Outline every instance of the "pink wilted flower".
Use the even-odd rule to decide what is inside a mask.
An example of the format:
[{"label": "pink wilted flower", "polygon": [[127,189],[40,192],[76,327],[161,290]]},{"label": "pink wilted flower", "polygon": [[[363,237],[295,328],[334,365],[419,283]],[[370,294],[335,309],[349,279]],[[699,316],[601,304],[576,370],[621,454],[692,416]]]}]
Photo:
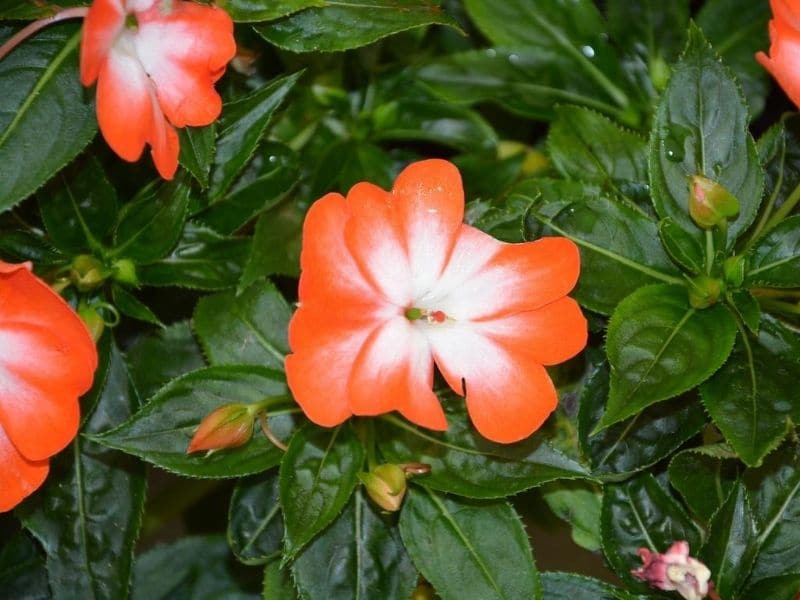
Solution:
[{"label": "pink wilted flower", "polygon": [[666,591],[676,591],[687,600],[700,600],[706,597],[709,593],[711,585],[709,580],[711,575],[710,571],[705,564],[689,555],[689,544],[685,541],[677,541],[663,554],[651,551],[644,547],[639,549],[638,553],[643,562],[642,567],[632,570],[633,576],[646,582],[653,587]]}]

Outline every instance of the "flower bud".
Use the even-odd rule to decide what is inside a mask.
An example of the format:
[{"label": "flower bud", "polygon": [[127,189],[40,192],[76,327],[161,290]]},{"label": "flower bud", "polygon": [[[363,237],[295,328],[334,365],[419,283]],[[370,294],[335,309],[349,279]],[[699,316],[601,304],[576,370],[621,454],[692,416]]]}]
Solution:
[{"label": "flower bud", "polygon": [[87,305],[81,305],[78,309],[78,314],[85,324],[91,336],[96,343],[99,340],[103,333],[105,326],[105,321],[98,311],[94,307]]},{"label": "flower bud", "polygon": [[112,266],[112,276],[116,281],[134,286],[139,286],[135,263],[129,259],[119,259]]},{"label": "flower bud", "polygon": [[205,417],[196,431],[187,449],[187,454],[200,451],[239,447],[248,442],[252,437],[254,425],[255,415],[246,404],[228,404],[217,409]]},{"label": "flower bud", "polygon": [[745,258],[742,254],[738,256],[732,256],[726,259],[723,264],[723,269],[725,280],[730,287],[738,288],[743,284],[745,273]]},{"label": "flower bud", "polygon": [[632,571],[633,576],[646,582],[654,588],[666,591],[677,591],[685,600],[700,600],[708,596],[710,585],[710,571],[706,565],[689,555],[689,544],[685,541],[677,541],[663,554],[653,552],[646,548],[639,548],[638,553],[644,563],[642,567]]},{"label": "flower bud", "polygon": [[394,512],[400,509],[407,487],[406,482],[406,473],[401,466],[394,464],[384,464],[373,468],[370,472],[358,474],[370,498],[383,509],[389,512]]},{"label": "flower bud", "polygon": [[79,291],[84,292],[93,290],[101,286],[106,278],[105,270],[102,262],[90,255],[78,255],[73,260],[70,269],[70,279]]},{"label": "flower bud", "polygon": [[689,302],[692,307],[698,309],[703,309],[713,305],[717,302],[725,290],[725,285],[722,280],[703,275],[694,278],[690,281],[689,292]]},{"label": "flower bud", "polygon": [[690,215],[696,224],[703,229],[709,229],[724,223],[727,219],[734,218],[739,212],[739,204],[735,197],[719,183],[701,175],[694,175],[689,182],[689,209]]}]

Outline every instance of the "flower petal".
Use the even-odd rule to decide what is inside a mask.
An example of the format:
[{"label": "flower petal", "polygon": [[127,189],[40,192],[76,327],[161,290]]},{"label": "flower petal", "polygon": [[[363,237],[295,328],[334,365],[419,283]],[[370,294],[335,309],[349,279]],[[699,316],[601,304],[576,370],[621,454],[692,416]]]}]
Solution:
[{"label": "flower petal", "polygon": [[218,118],[222,107],[221,98],[214,88],[214,84],[224,72],[225,66],[236,54],[232,19],[224,10],[191,2],[174,1],[171,11],[165,12],[157,4],[145,12],[136,14],[140,25],[134,37],[136,50],[142,65],[154,83],[159,103],[169,122],[176,127],[207,125]]},{"label": "flower petal", "polygon": [[446,265],[456,241],[464,217],[464,193],[460,174],[454,164],[444,160],[432,159],[413,163],[401,172],[394,183],[393,192],[393,206],[401,236],[406,242],[413,283],[412,295],[417,299],[433,287]]},{"label": "flower petal", "polygon": [[771,43],[769,57],[760,52],[756,55],[757,60],[766,68],[777,81],[786,94],[796,105],[800,106],[800,59],[800,31],[782,20],[772,19],[769,24]]},{"label": "flower petal", "polygon": [[540,427],[557,405],[557,393],[543,365],[528,360],[526,355],[518,353],[513,345],[506,346],[498,341],[483,335],[470,323],[449,323],[430,327],[428,336],[436,363],[451,388],[462,396],[466,391],[466,403],[471,420],[481,435],[494,442],[511,443],[526,438]]},{"label": "flower petal", "polygon": [[559,237],[542,238],[536,241],[518,244],[503,243],[468,225],[463,226],[449,262],[436,287],[424,299],[423,306],[441,310],[457,321],[486,319],[517,312],[536,309],[566,295],[575,286],[579,274],[580,260],[578,249],[572,241]]},{"label": "flower petal", "polygon": [[120,0],[95,0],[90,7],[84,20],[81,40],[80,61],[80,78],[83,85],[88,86],[94,83],[97,79],[103,64],[115,40],[124,27],[125,11]]},{"label": "flower petal", "polygon": [[403,316],[398,316],[375,328],[365,341],[353,365],[348,388],[351,407],[354,414],[374,416],[396,410],[418,425],[437,430],[444,430],[447,426],[445,415],[436,395],[432,392],[433,374],[433,361],[426,337]]},{"label": "flower petal", "polygon": [[30,461],[21,454],[11,442],[1,424],[0,426],[0,513],[8,511],[12,509],[33,492],[40,487],[47,477],[49,470],[48,460],[36,461]]}]

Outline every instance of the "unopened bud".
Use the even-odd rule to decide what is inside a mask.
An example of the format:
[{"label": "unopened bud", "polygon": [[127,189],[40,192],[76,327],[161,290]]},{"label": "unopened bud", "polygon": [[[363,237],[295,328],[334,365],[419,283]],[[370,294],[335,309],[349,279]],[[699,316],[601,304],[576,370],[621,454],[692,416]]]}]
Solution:
[{"label": "unopened bud", "polygon": [[689,179],[689,209],[690,215],[696,224],[703,229],[709,229],[719,225],[739,214],[739,204],[735,197],[719,183],[701,175],[695,175]]},{"label": "unopened bud", "polygon": [[86,326],[91,336],[96,343],[99,340],[103,333],[105,326],[105,321],[98,311],[94,307],[87,305],[83,305],[78,308],[78,314]]},{"label": "unopened bud", "polygon": [[698,309],[703,309],[713,305],[717,302],[725,290],[725,285],[722,280],[713,278],[708,276],[701,275],[694,278],[690,281],[689,292],[689,302],[692,307]]},{"label": "unopened bud", "polygon": [[389,512],[396,512],[400,508],[407,488],[405,472],[401,466],[394,464],[385,464],[375,467],[367,473],[360,473],[359,477],[364,485],[370,498],[383,509]]},{"label": "unopened bud", "polygon": [[194,435],[187,449],[187,454],[207,450],[217,450],[227,448],[235,448],[243,445],[249,441],[253,434],[255,415],[246,404],[229,404],[218,408],[203,419]]},{"label": "unopened bud", "polygon": [[120,259],[112,264],[112,276],[116,281],[134,286],[139,286],[135,263],[129,259]]},{"label": "unopened bud", "polygon": [[723,264],[723,270],[726,281],[730,287],[737,288],[741,286],[744,280],[745,274],[745,259],[743,255],[733,256],[726,259]]},{"label": "unopened bud", "polygon": [[101,261],[90,255],[79,255],[73,259],[70,269],[70,279],[79,291],[84,292],[94,290],[102,285],[106,278],[105,268]]},{"label": "unopened bud", "polygon": [[639,548],[638,553],[644,564],[639,568],[632,571],[633,576],[646,582],[654,588],[666,591],[677,591],[685,600],[701,600],[709,594],[711,572],[705,564],[689,555],[689,544],[685,541],[677,541],[663,555],[645,548]]}]

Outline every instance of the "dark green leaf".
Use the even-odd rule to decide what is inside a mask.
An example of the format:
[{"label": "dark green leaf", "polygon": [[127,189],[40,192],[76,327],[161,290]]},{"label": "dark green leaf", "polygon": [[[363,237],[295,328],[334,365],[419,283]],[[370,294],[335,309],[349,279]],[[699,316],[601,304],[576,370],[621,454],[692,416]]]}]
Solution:
[{"label": "dark green leaf", "polygon": [[227,11],[235,22],[256,22],[273,20],[310,7],[321,7],[327,4],[326,0],[221,0],[217,3]]},{"label": "dark green leaf", "polygon": [[414,28],[434,24],[457,26],[456,21],[446,14],[435,0],[351,0],[347,2],[328,1],[321,7],[307,9],[270,23],[255,26],[255,30],[269,42],[281,48],[295,52],[326,52],[341,51],[366,45],[392,34]]},{"label": "dark green leaf", "polygon": [[[122,425],[93,439],[102,444],[137,456],[167,470],[190,477],[227,478],[259,473],[279,463],[283,454],[259,433],[254,434],[251,440],[242,447],[216,452],[210,455],[196,454],[187,455],[186,451],[195,430],[203,418],[221,406],[232,403],[254,404],[267,398],[285,395],[287,391],[281,373],[253,366],[216,366],[192,372],[173,381],[158,392],[143,409]],[[292,408],[270,412],[270,428],[278,438],[287,438],[293,426],[296,410]]]},{"label": "dark green leaf", "polygon": [[692,513],[704,523],[708,523],[714,514],[728,496],[738,476],[738,464],[735,460],[737,456],[725,445],[713,445],[687,449],[677,454],[670,463],[668,470],[670,483],[681,495]]},{"label": "dark green leaf", "polygon": [[719,369],[731,353],[736,336],[736,322],[726,308],[720,304],[701,310],[689,307],[686,288],[678,286],[654,285],[639,289],[621,303],[609,321],[606,346],[611,369],[610,390],[606,409],[599,426],[606,427],[638,413],[647,406],[683,393],[697,386]]},{"label": "dark green leaf", "polygon": [[8,600],[16,599],[35,600],[49,600],[51,597],[49,589],[44,557],[41,556],[35,543],[23,532],[19,532],[10,539],[5,540],[0,551],[0,596]]},{"label": "dark green leaf", "polygon": [[589,482],[577,481],[566,482],[560,481],[542,487],[542,497],[554,514],[569,524],[571,528],[571,538],[575,544],[592,552],[600,551],[601,545],[600,518],[602,497],[599,487]]},{"label": "dark green leaf", "polygon": [[740,589],[750,571],[758,546],[756,535],[756,525],[745,488],[741,483],[737,483],[720,509],[715,513],[710,525],[708,537],[700,555],[713,574],[715,588],[722,598],[732,598]]},{"label": "dark green leaf", "polygon": [[633,594],[604,582],[598,580],[573,573],[549,572],[543,572],[541,578],[544,598],[548,600],[580,600],[584,599],[599,600],[646,600],[650,596],[642,596]]},{"label": "dark green leaf", "polygon": [[288,323],[291,316],[291,309],[279,291],[268,280],[254,284],[238,296],[232,290],[205,297],[198,302],[193,319],[194,327],[208,360],[213,364],[248,364],[261,365],[282,370],[285,355],[290,352],[287,336]]},{"label": "dark green leaf", "polygon": [[755,297],[747,290],[736,290],[728,294],[729,301],[747,327],[752,333],[757,334],[760,328],[761,316],[761,309],[759,304]]},{"label": "dark green leaf", "polygon": [[38,266],[42,267],[66,262],[66,257],[62,254],[45,239],[42,233],[32,231],[18,230],[6,231],[0,237],[0,256],[8,262],[24,262],[29,260]]},{"label": "dark green leaf", "polygon": [[303,597],[309,600],[351,600],[357,598],[379,598],[383,600],[407,600],[411,595],[417,583],[417,573],[403,546],[398,530],[358,491],[352,497],[350,501],[336,521],[316,538],[303,550],[292,565],[295,582]]},{"label": "dark green leaf", "polygon": [[385,189],[390,189],[396,170],[395,159],[377,145],[353,140],[344,140],[330,145],[316,166],[312,187],[312,197],[318,197],[331,191],[347,192],[352,186],[361,181],[368,181]]},{"label": "dark green leaf", "polygon": [[51,16],[64,7],[87,5],[87,2],[79,0],[59,0],[57,5],[50,3],[43,0],[34,2],[30,0],[6,0],[0,10],[0,19],[27,20],[37,19]]},{"label": "dark green leaf", "polygon": [[650,169],[651,189],[656,210],[662,218],[670,217],[687,231],[700,236],[700,231],[688,214],[689,177],[701,174],[721,184],[740,202],[739,216],[728,225],[728,246],[752,223],[761,200],[763,177],[754,143],[748,131],[748,112],[737,83],[708,44],[698,28],[691,26],[687,47],[677,65],[657,111],[650,143]]},{"label": "dark green leaf", "polygon": [[[772,215],[771,209],[782,206],[800,182],[800,117],[795,113],[787,113],[783,118],[766,132],[759,140],[757,146],[760,159],[765,171],[765,195],[768,200],[762,212],[767,217]],[[760,224],[764,223],[764,216],[761,216]]]},{"label": "dark green leaf", "polygon": [[623,129],[607,118],[591,110],[575,106],[558,106],[556,110],[556,118],[549,129],[547,144],[549,154],[556,168],[565,178],[600,184],[605,190],[624,196],[624,190],[632,185],[642,187],[647,185],[648,180],[647,173],[646,140],[638,135]]},{"label": "dark green leaf", "polygon": [[782,221],[765,236],[759,239],[758,243],[748,252],[745,284],[751,287],[800,287],[800,216],[795,216]]},{"label": "dark green leaf", "polygon": [[761,580],[746,588],[742,595],[740,596],[741,600],[763,600],[768,598],[770,600],[796,600],[798,591],[800,590],[800,573],[794,573]]},{"label": "dark green leaf", "polygon": [[305,208],[293,198],[263,214],[256,223],[251,253],[247,260],[241,280],[238,286],[238,291],[245,289],[255,282],[267,276],[278,274],[297,277],[299,273],[299,261],[302,239],[302,230],[305,214]]},{"label": "dark green leaf", "polygon": [[486,440],[476,432],[469,420],[462,399],[452,399],[444,404],[448,422],[448,430],[442,433],[419,429],[396,417],[388,417],[380,422],[378,441],[380,451],[388,461],[396,463],[419,462],[431,465],[431,473],[419,479],[418,483],[430,488],[473,498],[497,498],[511,495],[553,480],[583,478],[588,474],[581,465],[554,449],[540,436],[534,436],[524,441],[511,445],[494,444]]},{"label": "dark green leaf", "polygon": [[261,564],[280,553],[283,537],[283,522],[280,510],[278,476],[276,471],[270,471],[266,473],[239,480],[231,497],[227,535],[230,547],[239,560],[247,564]]},{"label": "dark green leaf", "polygon": [[149,398],[166,383],[179,376],[204,366],[204,360],[200,349],[193,336],[188,322],[179,322],[170,325],[166,328],[141,337],[130,347],[127,353],[132,378],[143,398]]},{"label": "dark green leaf", "polygon": [[190,193],[190,187],[183,177],[179,176],[175,180],[166,183],[149,185],[140,192],[135,199],[124,207],[120,214],[114,237],[113,255],[132,259],[138,263],[147,263],[155,261],[166,255],[179,239],[185,220]]},{"label": "dark green leaf", "polygon": [[613,40],[629,52],[640,56],[647,64],[652,79],[659,79],[658,69],[675,60],[685,43],[687,26],[689,21],[689,0],[672,0],[668,2],[661,0],[639,0],[635,2],[628,0],[610,0],[606,3],[609,32]]},{"label": "dark green leaf", "polygon": [[621,578],[630,584],[636,581],[629,572],[642,564],[637,552],[640,547],[645,547],[654,552],[665,552],[674,541],[687,540],[691,551],[697,552],[700,548],[700,532],[675,499],[667,494],[651,474],[645,474],[621,484],[606,485],[604,492],[601,523],[604,553],[610,564]]},{"label": "dark green leaf", "polygon": [[667,217],[659,222],[659,233],[663,246],[674,261],[692,273],[699,274],[704,273],[704,264],[705,258],[703,249],[696,237],[686,231],[671,218]]},{"label": "dark green leaf", "polygon": [[536,569],[527,536],[518,516],[508,503],[500,502],[478,504],[412,487],[401,512],[400,530],[404,543],[416,566],[443,600],[541,599],[542,595],[538,573]]},{"label": "dark green leaf", "polygon": [[117,198],[115,190],[106,177],[98,161],[94,157],[90,156],[79,161],[63,172],[43,190],[37,195],[42,219],[53,243],[59,250],[75,254],[87,251],[100,251],[105,237],[111,230],[115,223],[117,214]]},{"label": "dark green leaf", "polygon": [[581,396],[578,420],[578,433],[582,451],[592,467],[593,474],[608,479],[621,478],[652,465],[668,456],[699,431],[707,421],[702,408],[695,398],[689,397],[647,408],[637,416],[607,428],[593,435],[590,434],[602,419],[608,394],[610,374],[607,364],[603,363],[588,381]]},{"label": "dark green leaf", "polygon": [[763,316],[758,338],[740,336],[729,360],[717,374],[700,387],[703,403],[717,426],[742,460],[750,466],[758,465],[766,454],[777,446],[786,434],[791,420],[800,418],[800,411],[795,400],[797,382],[800,377],[800,365],[797,360],[800,343],[796,334],[771,317]]},{"label": "dark green leaf", "polygon": [[179,129],[180,148],[179,163],[185,167],[200,184],[203,188],[207,188],[209,184],[209,175],[215,152],[216,122],[204,127],[187,127]]},{"label": "dark green leaf", "polygon": [[300,72],[275,79],[244,97],[231,102],[225,105],[218,126],[219,131],[213,169],[211,175],[209,195],[212,199],[220,198],[235,180],[237,176],[250,160],[259,144],[274,113],[289,94],[302,73]]},{"label": "dark green leaf", "polygon": [[262,600],[297,600],[298,596],[288,567],[282,568],[279,556],[268,561],[265,568],[264,574]]},{"label": "dark green leaf", "polygon": [[[43,545],[47,556],[47,572],[54,598],[123,598],[128,594],[134,546],[140,527],[145,495],[144,466],[123,455],[88,441],[83,435],[79,435],[66,452],[53,461],[52,470],[44,487],[20,509],[19,513],[25,525]],[[97,403],[82,430],[83,434],[95,434],[115,426],[130,416],[137,409],[139,401],[129,379],[127,367],[119,351],[113,346],[110,366]]]},{"label": "dark green leaf", "polygon": [[210,229],[187,223],[177,245],[168,256],[161,260],[142,267],[139,272],[139,280],[143,285],[158,286],[175,286],[206,290],[217,290],[235,286],[241,276],[244,264],[250,251],[251,239],[222,236]]},{"label": "dark green leaf", "polygon": [[[533,207],[528,222],[535,220],[545,225],[543,235],[562,235],[572,239],[581,249],[582,276],[574,293],[579,302],[588,308],[606,315],[611,314],[618,303],[642,286],[660,282],[680,283],[677,270],[659,243],[657,225],[647,216],[627,203],[610,200],[599,195],[595,189],[571,182],[552,184],[552,193],[561,195],[561,199],[551,201],[545,196],[545,201]],[[543,193],[540,181],[531,180],[516,189],[515,193],[526,194],[533,200]]]},{"label": "dark green leaf", "polygon": [[280,473],[280,496],[285,522],[285,555],[293,558],[316,535],[331,523],[341,511],[352,494],[358,480],[357,476],[364,460],[364,449],[347,424],[334,429],[323,429],[309,425],[295,433],[281,462]]},{"label": "dark green leaf", "polygon": [[229,549],[223,536],[196,536],[183,538],[170,544],[156,546],[136,559],[132,599],[137,600],[219,600],[259,600],[259,572],[251,569],[236,569]]},{"label": "dark green leaf", "polygon": [[152,310],[143,303],[134,295],[121,286],[117,285],[112,285],[112,298],[114,305],[120,313],[134,319],[144,322],[162,327],[164,326]]},{"label": "dark green leaf", "polygon": [[94,111],[93,93],[86,93],[78,79],[78,48],[80,40],[79,25],[70,23],[53,25],[20,45],[0,62],[0,88],[3,92],[0,102],[0,179],[3,183],[0,192],[0,211],[7,210],[32,193],[77,155],[94,137],[97,127]]}]

